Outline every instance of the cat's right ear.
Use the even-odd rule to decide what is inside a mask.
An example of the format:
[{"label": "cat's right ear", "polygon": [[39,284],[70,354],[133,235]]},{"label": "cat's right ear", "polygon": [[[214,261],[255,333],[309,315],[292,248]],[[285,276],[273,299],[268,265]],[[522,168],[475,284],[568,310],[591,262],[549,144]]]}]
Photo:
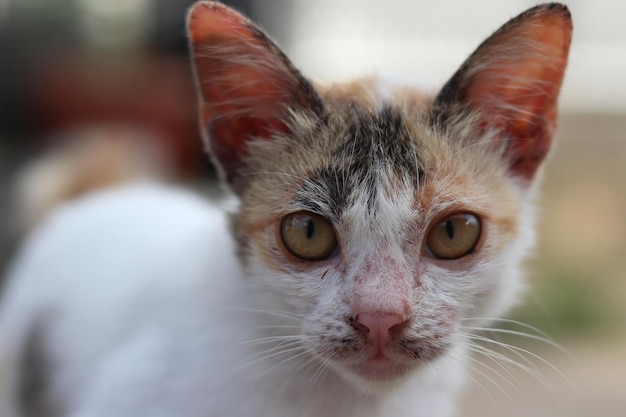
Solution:
[{"label": "cat's right ear", "polygon": [[187,22],[193,65],[199,98],[199,113],[201,128],[207,145],[224,178],[235,191],[240,191],[246,182],[241,174],[245,167],[249,140],[270,140],[276,133],[289,133],[291,111],[302,111],[317,115],[323,114],[323,103],[311,84],[302,76],[274,43],[256,26],[240,14],[217,2],[203,1],[195,4],[189,13]]}]

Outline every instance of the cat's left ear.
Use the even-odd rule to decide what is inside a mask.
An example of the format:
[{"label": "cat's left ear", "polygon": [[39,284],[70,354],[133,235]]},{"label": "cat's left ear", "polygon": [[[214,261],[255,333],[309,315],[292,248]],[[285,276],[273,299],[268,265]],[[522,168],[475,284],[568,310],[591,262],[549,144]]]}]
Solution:
[{"label": "cat's left ear", "polygon": [[244,16],[218,2],[204,1],[195,4],[189,13],[187,22],[192,58],[198,93],[201,130],[205,134],[208,147],[224,179],[236,192],[241,190],[247,181],[243,173],[245,169],[249,142],[253,140],[268,140],[278,133],[289,133],[292,112],[304,112],[314,116],[323,115],[323,101],[312,86],[298,71],[281,51],[266,35]]},{"label": "cat's left ear", "polygon": [[554,3],[533,7],[507,23],[479,46],[447,83],[436,98],[433,110],[433,121],[442,126],[461,111],[472,111],[479,114],[480,130],[497,129],[497,145],[502,145],[510,164],[510,173],[526,180],[532,179],[549,150],[556,126],[557,110],[557,100],[566,67],[572,32],[571,16],[566,6]]}]

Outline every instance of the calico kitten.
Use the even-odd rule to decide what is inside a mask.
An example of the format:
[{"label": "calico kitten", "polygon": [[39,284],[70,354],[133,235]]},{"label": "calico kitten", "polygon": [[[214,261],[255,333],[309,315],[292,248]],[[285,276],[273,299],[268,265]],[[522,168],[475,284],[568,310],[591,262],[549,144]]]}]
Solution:
[{"label": "calico kitten", "polygon": [[32,236],[14,265],[2,307],[0,328],[4,363],[0,409],[3,417],[46,416],[98,417],[317,416],[402,416],[443,417],[453,415],[455,394],[463,379],[469,325],[482,326],[509,310],[522,288],[520,266],[533,242],[533,195],[540,167],[549,150],[556,124],[557,98],[566,64],[572,28],[568,8],[559,4],[538,5],[510,21],[480,45],[435,97],[409,86],[395,87],[373,77],[342,84],[314,85],[303,77],[271,40],[243,16],[216,2],[199,2],[190,10],[188,25],[199,98],[201,129],[224,182],[240,202],[228,227],[222,211],[184,191],[156,185],[134,185],[95,194],[61,208]]}]

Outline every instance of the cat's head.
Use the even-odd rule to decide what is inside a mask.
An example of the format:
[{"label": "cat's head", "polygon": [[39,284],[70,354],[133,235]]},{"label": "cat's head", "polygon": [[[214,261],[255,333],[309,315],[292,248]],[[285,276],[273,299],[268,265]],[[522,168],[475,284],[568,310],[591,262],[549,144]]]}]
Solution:
[{"label": "cat's head", "polygon": [[557,4],[538,6],[510,21],[479,46],[436,96],[369,78],[342,84],[315,86],[302,77],[276,45],[243,16],[215,2],[200,2],[191,10],[188,23],[199,97],[201,127],[208,147],[224,181],[242,201],[236,227],[242,257],[252,284],[265,297],[267,309],[282,310],[297,318],[303,345],[363,387],[398,380],[426,362],[439,358],[462,339],[463,323],[470,319],[484,320],[502,314],[514,301],[521,287],[519,265],[533,241],[532,189],[540,167],[549,150],[556,124],[556,103],[567,60],[572,28],[568,8]]}]

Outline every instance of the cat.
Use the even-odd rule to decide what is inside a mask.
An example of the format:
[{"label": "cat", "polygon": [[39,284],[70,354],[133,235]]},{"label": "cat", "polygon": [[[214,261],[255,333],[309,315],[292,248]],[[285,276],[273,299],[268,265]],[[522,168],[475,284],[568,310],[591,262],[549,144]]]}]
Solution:
[{"label": "cat", "polygon": [[11,210],[15,215],[9,215],[14,235],[22,235],[38,226],[58,205],[94,191],[145,178],[167,181],[174,177],[172,164],[161,155],[165,153],[160,142],[153,136],[134,129],[115,126],[104,126],[78,129],[58,136],[56,147],[29,162],[17,173],[11,197],[13,201]]},{"label": "cat", "polygon": [[340,84],[315,84],[302,76],[278,47],[248,19],[218,2],[198,2],[188,14],[188,29],[198,93],[200,123],[210,155],[237,204],[215,204],[184,190],[159,184],[135,183],[89,194],[59,208],[31,235],[12,266],[0,313],[1,360],[0,411],[3,417],[63,416],[80,417],[195,417],[382,416],[447,417],[455,414],[455,397],[463,384],[472,330],[506,313],[519,299],[524,287],[520,266],[534,243],[534,199],[541,170],[556,128],[557,100],[567,62],[572,26],[567,6],[554,3],[533,7],[504,25],[478,47],[436,95],[424,93],[413,87],[392,85],[374,76]]}]

